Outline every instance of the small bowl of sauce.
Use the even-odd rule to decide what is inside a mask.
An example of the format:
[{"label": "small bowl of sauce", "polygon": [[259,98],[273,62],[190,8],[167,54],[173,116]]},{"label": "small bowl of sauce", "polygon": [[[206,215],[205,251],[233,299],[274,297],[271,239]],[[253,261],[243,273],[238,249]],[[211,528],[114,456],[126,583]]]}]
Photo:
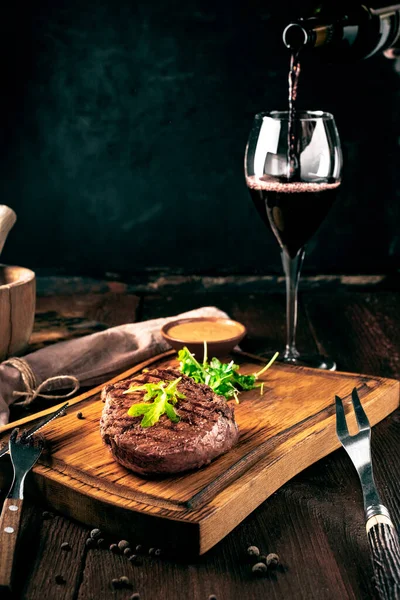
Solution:
[{"label": "small bowl of sauce", "polygon": [[224,355],[228,353],[242,340],[246,333],[246,328],[240,323],[229,318],[207,317],[202,317],[198,318],[193,318],[179,319],[168,323],[162,327],[161,332],[163,336],[175,350],[180,350],[185,346],[194,354],[198,360],[202,359],[204,350],[204,341],[207,341],[207,349],[208,357]]}]

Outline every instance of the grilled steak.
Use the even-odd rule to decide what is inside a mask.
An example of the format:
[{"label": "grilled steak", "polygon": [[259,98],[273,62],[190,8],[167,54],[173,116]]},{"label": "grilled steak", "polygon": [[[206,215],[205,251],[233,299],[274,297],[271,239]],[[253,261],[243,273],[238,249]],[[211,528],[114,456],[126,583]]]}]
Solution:
[{"label": "grilled steak", "polygon": [[[190,378],[171,368],[157,369],[132,377],[113,385],[104,386],[102,394],[105,402],[100,424],[101,435],[116,460],[126,467],[140,474],[151,475],[176,473],[201,467],[227,451],[237,442],[239,436],[233,410],[223,397],[215,394],[210,387],[196,383]],[[183,377],[177,389],[185,395],[185,399],[179,399],[175,407],[181,421],[174,423],[164,414],[156,424],[145,429],[140,424],[142,417],[129,417],[127,411],[133,403],[143,402],[144,391],[139,391],[129,394],[122,394],[133,383],[140,386],[145,383],[174,380],[178,377]]]}]

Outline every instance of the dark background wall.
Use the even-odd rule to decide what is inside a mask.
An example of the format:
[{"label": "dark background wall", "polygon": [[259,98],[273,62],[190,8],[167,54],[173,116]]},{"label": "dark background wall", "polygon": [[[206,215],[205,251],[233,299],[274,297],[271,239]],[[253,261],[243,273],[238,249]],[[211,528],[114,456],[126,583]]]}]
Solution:
[{"label": "dark background wall", "polygon": [[[151,1],[117,0],[55,0],[10,8],[1,25],[1,109],[0,202],[15,208],[18,218],[1,260],[33,267],[63,268],[67,273],[136,272],[161,268],[187,272],[280,272],[280,257],[275,239],[265,230],[249,198],[243,178],[243,154],[253,114],[262,110],[287,108],[288,54],[281,41],[282,25],[301,8],[301,3],[248,0],[239,6],[221,0]],[[343,143],[345,170],[338,201],[318,233],[309,243],[305,271],[331,273],[365,273],[394,271],[400,265],[400,78],[391,62],[381,56],[353,65],[322,67],[307,61],[303,66],[299,103],[302,108],[333,111]]]}]

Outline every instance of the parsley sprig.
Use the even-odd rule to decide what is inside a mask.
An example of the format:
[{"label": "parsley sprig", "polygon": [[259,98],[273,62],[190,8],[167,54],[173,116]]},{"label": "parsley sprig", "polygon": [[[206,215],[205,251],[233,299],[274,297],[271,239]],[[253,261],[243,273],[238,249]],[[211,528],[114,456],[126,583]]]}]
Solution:
[{"label": "parsley sprig", "polygon": [[227,400],[234,398],[237,403],[239,402],[238,397],[240,390],[251,390],[257,387],[261,387],[261,394],[263,389],[263,383],[257,385],[256,381],[273,363],[280,353],[275,353],[271,360],[258,372],[248,375],[241,375],[239,372],[239,365],[235,364],[233,360],[228,363],[223,363],[214,357],[208,363],[207,356],[207,346],[205,342],[204,347],[204,356],[202,364],[196,360],[195,356],[185,347],[179,351],[178,356],[180,363],[180,370],[183,374],[192,378],[197,383],[207,384],[216,394],[224,396]]},{"label": "parsley sprig", "polygon": [[150,427],[159,421],[160,417],[164,414],[173,422],[178,422],[180,418],[174,407],[179,399],[184,399],[185,395],[178,391],[177,387],[182,378],[180,377],[169,383],[164,381],[160,381],[156,383],[148,383],[138,386],[131,385],[123,394],[127,394],[142,390],[146,392],[142,400],[152,400],[151,404],[145,402],[134,404],[128,409],[128,416],[135,417],[144,415],[140,425],[145,428]]}]

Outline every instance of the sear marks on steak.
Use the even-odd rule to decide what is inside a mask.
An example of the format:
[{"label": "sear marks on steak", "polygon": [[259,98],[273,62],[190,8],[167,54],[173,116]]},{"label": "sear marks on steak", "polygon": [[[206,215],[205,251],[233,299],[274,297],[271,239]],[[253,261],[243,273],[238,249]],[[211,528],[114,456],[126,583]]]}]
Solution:
[{"label": "sear marks on steak", "polygon": [[[177,473],[202,467],[218,456],[226,452],[238,441],[239,433],[234,417],[233,409],[222,396],[216,395],[209,386],[197,383],[173,368],[163,368],[150,371],[103,388],[102,397],[105,403],[100,423],[101,435],[116,460],[129,469],[143,475],[156,475]],[[180,417],[180,421],[174,424],[166,415],[162,415],[157,423],[151,427],[143,428],[140,424],[142,417],[129,417],[127,411],[133,403],[143,402],[144,391],[139,391],[129,394],[122,393],[133,384],[140,385],[145,383],[171,380],[182,377],[177,389],[187,397],[178,401],[175,408]]]}]

